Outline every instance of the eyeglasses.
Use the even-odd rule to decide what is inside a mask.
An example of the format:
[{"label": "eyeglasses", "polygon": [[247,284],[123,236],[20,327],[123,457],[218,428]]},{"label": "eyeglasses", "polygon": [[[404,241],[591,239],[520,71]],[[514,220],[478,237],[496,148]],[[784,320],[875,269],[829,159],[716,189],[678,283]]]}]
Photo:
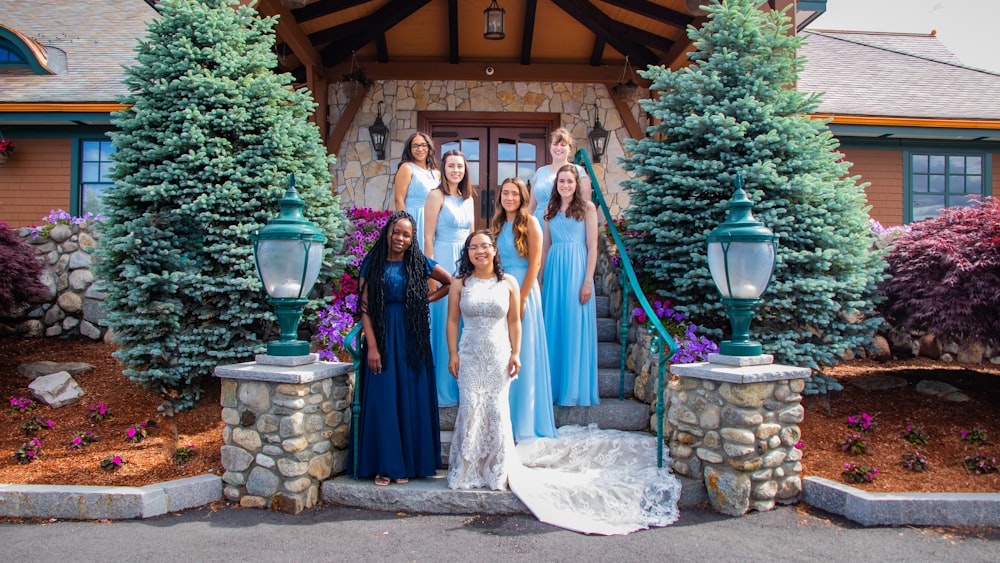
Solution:
[{"label": "eyeglasses", "polygon": [[429,144],[427,143],[422,143],[418,144],[411,144],[411,150],[414,150],[425,149],[429,148]]},{"label": "eyeglasses", "polygon": [[473,252],[476,252],[480,250],[488,250],[494,246],[493,244],[489,243],[485,243],[483,244],[475,244],[469,245],[468,249]]}]

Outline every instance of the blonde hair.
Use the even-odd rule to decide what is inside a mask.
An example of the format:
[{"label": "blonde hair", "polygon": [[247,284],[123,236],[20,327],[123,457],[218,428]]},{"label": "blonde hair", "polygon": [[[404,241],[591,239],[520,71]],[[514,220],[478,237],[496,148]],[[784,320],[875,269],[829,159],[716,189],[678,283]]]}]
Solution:
[{"label": "blonde hair", "polygon": [[520,177],[512,177],[502,181],[496,195],[494,207],[495,211],[491,221],[490,226],[495,236],[499,237],[500,233],[507,218],[507,214],[501,203],[501,197],[503,186],[507,184],[513,184],[519,191],[520,203],[512,223],[512,233],[514,237],[514,245],[519,255],[523,257],[528,255],[528,228],[530,215],[527,210],[527,206],[529,195],[525,182]]}]

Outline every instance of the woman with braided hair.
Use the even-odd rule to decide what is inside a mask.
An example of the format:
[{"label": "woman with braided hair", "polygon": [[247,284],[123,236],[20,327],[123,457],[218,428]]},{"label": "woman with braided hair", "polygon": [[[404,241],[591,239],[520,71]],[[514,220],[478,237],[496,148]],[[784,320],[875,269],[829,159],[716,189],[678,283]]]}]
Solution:
[{"label": "woman with braided hair", "polygon": [[[401,485],[410,478],[433,476],[441,466],[440,431],[437,397],[430,338],[428,303],[439,299],[449,292],[451,278],[445,269],[423,254],[415,237],[415,219],[405,211],[398,211],[390,217],[373,246],[362,262],[359,292],[364,333],[361,349],[360,381],[362,406],[357,446],[358,476],[375,476],[375,485],[386,486],[393,480]],[[435,291],[429,292],[428,277],[441,283]],[[353,443],[348,452],[352,455],[356,452]]]}]

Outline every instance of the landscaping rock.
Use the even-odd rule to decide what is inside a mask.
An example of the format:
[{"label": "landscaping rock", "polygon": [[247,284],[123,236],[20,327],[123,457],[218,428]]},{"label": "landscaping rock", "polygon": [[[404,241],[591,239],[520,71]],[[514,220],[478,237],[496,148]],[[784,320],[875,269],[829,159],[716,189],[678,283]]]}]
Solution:
[{"label": "landscaping rock", "polygon": [[34,397],[45,402],[54,408],[58,408],[67,405],[77,403],[85,395],[83,391],[67,371],[63,371],[39,377],[28,386]]},{"label": "landscaping rock", "polygon": [[82,362],[62,362],[41,361],[21,363],[18,367],[18,372],[22,377],[33,380],[39,377],[63,371],[67,372],[71,375],[75,375],[93,369],[93,365]]},{"label": "landscaping rock", "polygon": [[926,334],[918,340],[918,354],[921,356],[933,359],[939,359],[943,351],[941,345],[933,334]]},{"label": "landscaping rock", "polygon": [[916,387],[916,391],[922,394],[934,396],[953,402],[966,402],[970,400],[969,397],[953,386],[944,382],[933,380],[921,380]]},{"label": "landscaping rock", "polygon": [[891,360],[892,356],[892,352],[886,338],[880,335],[876,335],[873,339],[872,344],[872,349],[871,358],[879,362]]},{"label": "landscaping rock", "polygon": [[884,391],[905,388],[908,384],[906,380],[898,377],[886,375],[872,375],[848,379],[850,384],[868,391]]}]

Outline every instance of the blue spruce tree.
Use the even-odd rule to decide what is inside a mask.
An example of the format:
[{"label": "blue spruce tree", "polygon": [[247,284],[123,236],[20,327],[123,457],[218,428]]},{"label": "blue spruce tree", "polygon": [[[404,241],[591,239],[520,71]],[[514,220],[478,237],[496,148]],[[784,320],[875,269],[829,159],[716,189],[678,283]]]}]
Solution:
[{"label": "blue spruce tree", "polygon": [[688,28],[695,47],[690,67],[675,71],[653,66],[641,74],[651,80],[656,99],[642,101],[643,108],[658,121],[642,139],[627,142],[623,167],[635,176],[625,184],[632,194],[627,216],[631,227],[643,233],[632,250],[674,302],[716,338],[730,331],[723,308],[707,267],[706,236],[725,219],[736,173],[743,173],[756,218],[780,236],[775,272],[751,327],[752,336],[781,362],[813,368],[839,363],[843,351],[867,345],[880,322],[873,301],[884,263],[872,248],[865,195],[857,177],[852,177],[825,122],[808,117],[818,106],[818,96],[799,92],[794,86],[803,61],[795,56],[801,39],[791,34],[789,18],[780,13],[760,11],[755,0],[724,0],[711,2],[708,22],[700,29]]},{"label": "blue spruce tree", "polygon": [[305,215],[329,237],[318,288],[342,270],[339,245],[345,225],[338,198],[331,192],[329,167],[332,163],[309,116],[315,106],[307,90],[292,90],[290,75],[275,75],[274,18],[264,18],[233,0],[164,0],[157,5],[161,16],[150,23],[147,36],[137,43],[137,65],[126,69],[129,93],[120,100],[131,107],[115,114],[115,185],[103,197],[108,212],[97,265],[107,296],[108,321],[119,347],[118,354],[128,377],[162,393],[169,408],[181,410],[194,405],[217,364],[251,359],[274,330],[272,307],[267,304],[253,263],[251,234],[276,214],[290,173],[295,173],[297,191],[306,202]]}]

